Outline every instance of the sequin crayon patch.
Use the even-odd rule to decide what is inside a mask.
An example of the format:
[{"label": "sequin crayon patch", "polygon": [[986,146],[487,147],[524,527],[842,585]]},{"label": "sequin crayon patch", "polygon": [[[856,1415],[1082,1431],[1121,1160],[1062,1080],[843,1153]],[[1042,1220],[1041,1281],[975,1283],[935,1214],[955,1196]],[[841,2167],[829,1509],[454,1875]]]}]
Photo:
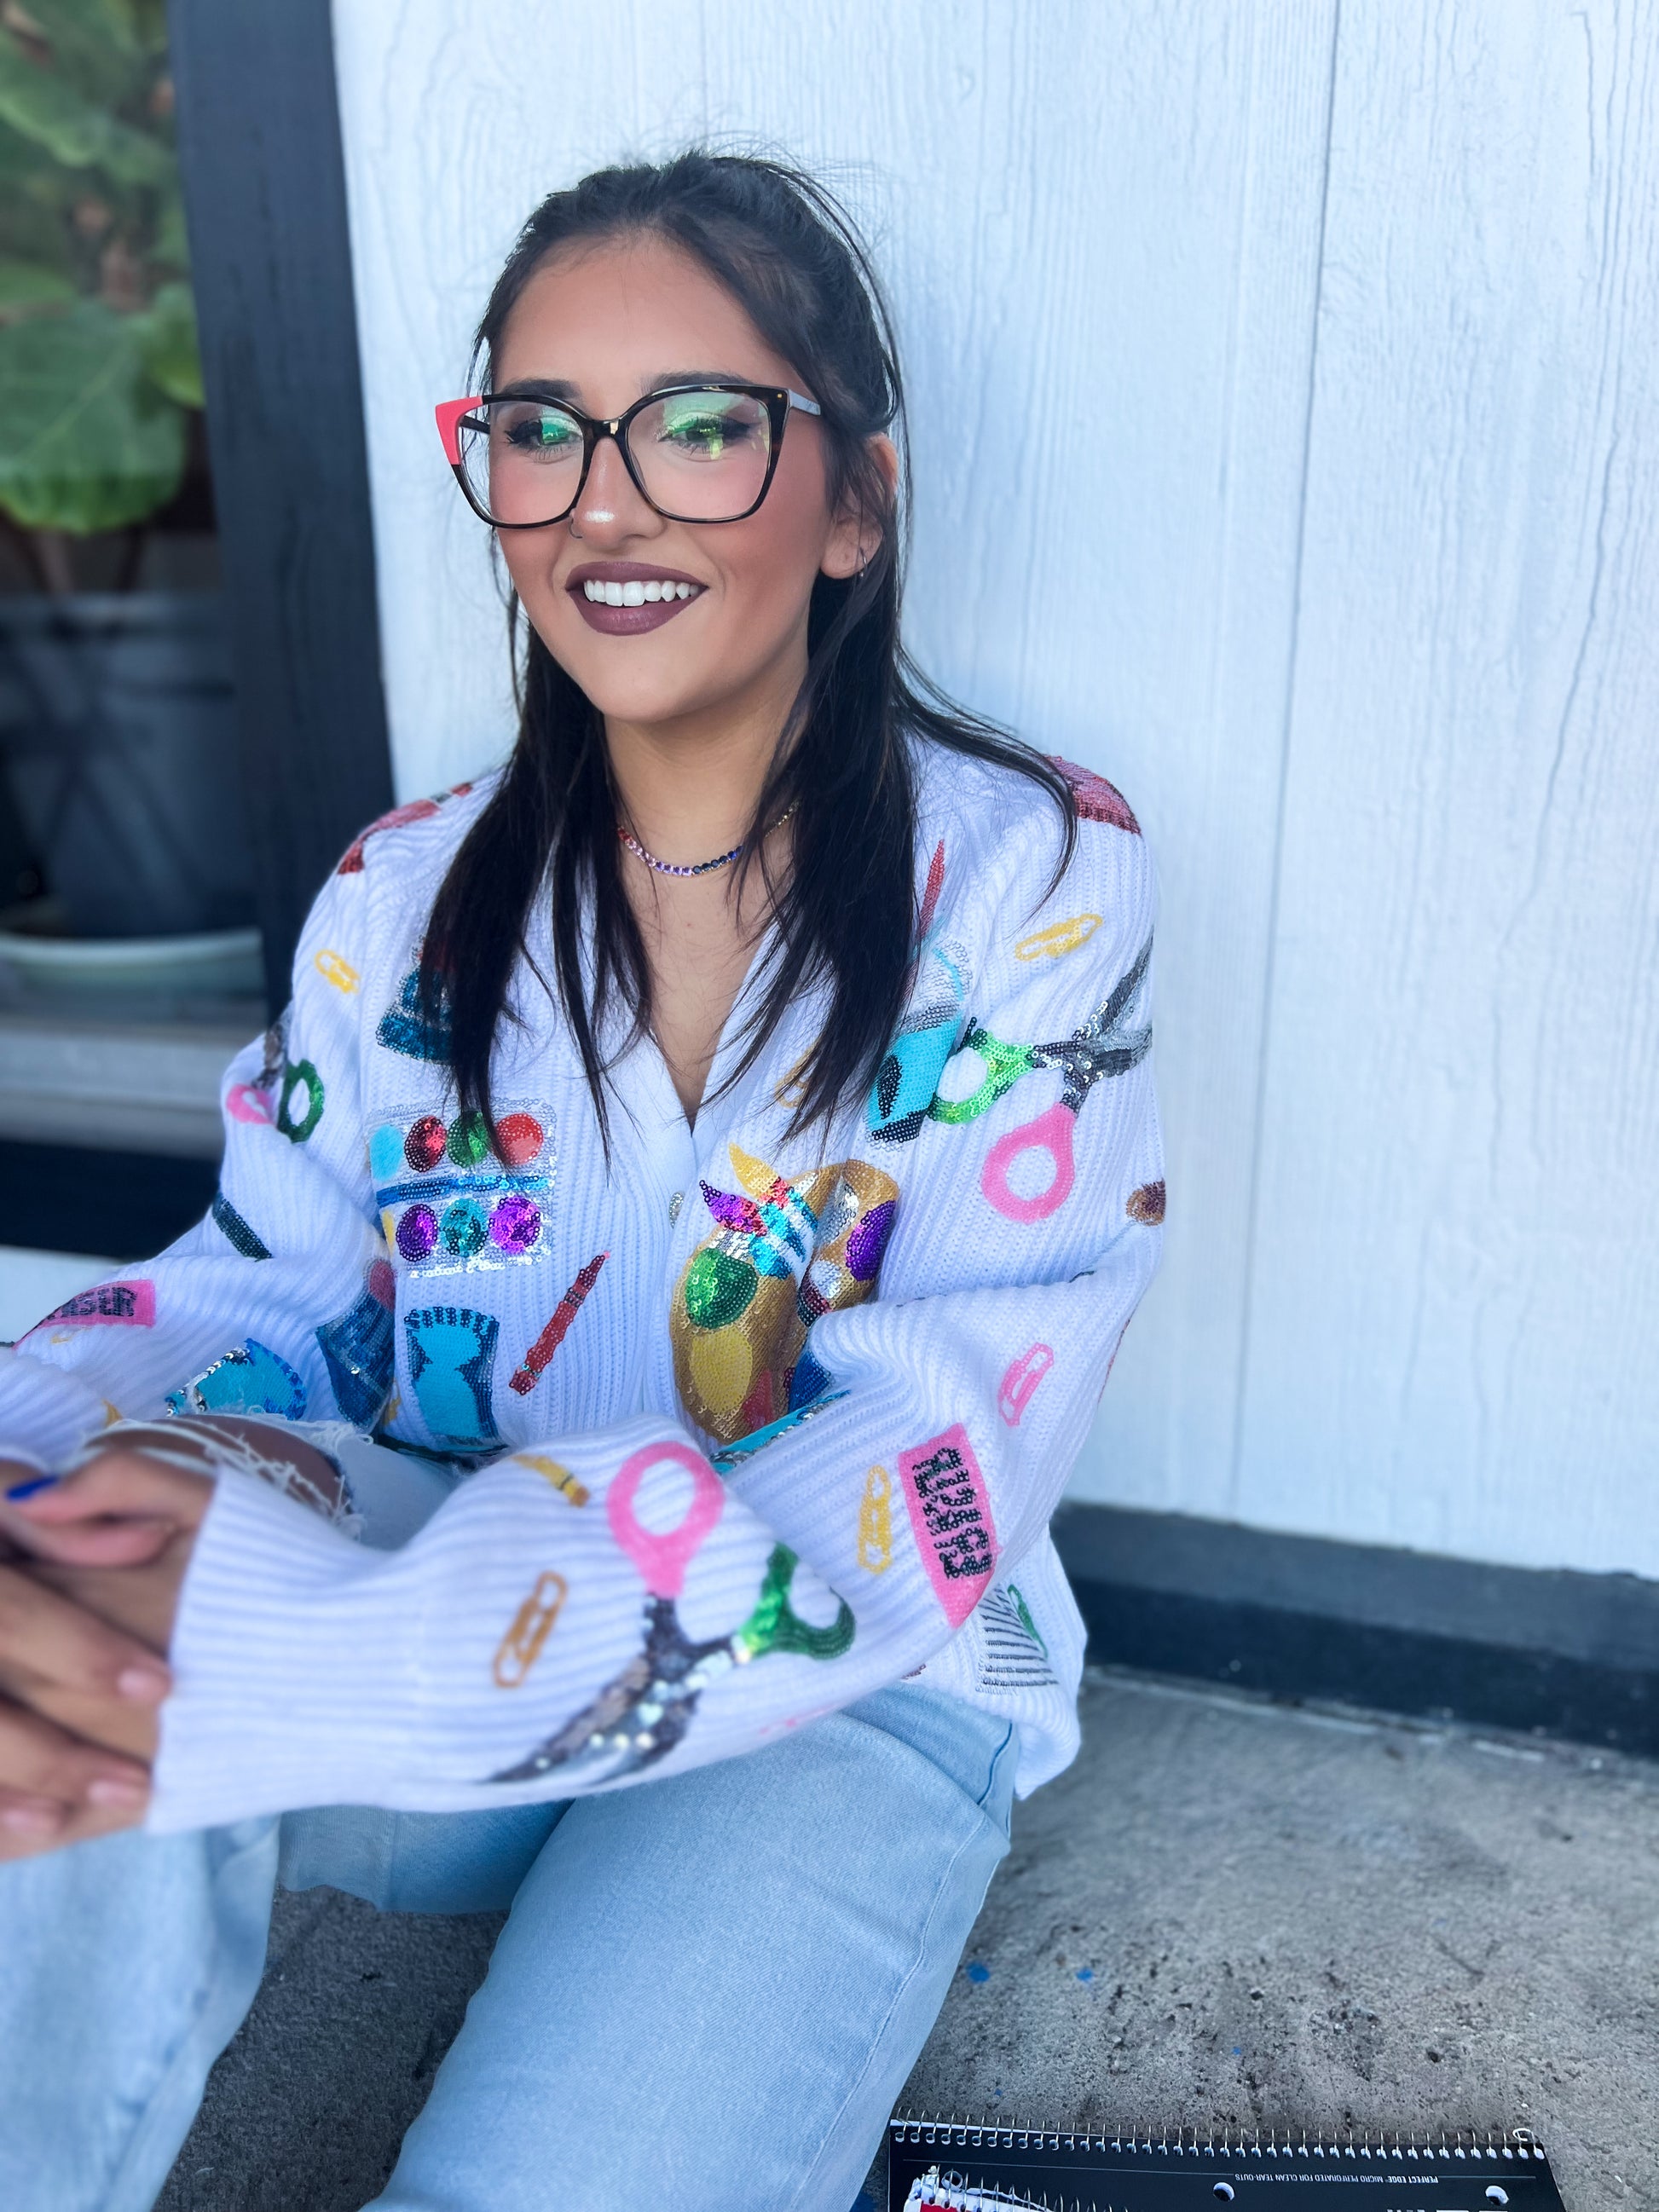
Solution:
[{"label": "sequin crayon patch", "polygon": [[548,1323],[526,1352],[524,1360],[510,1379],[508,1387],[518,1395],[529,1395],[551,1360],[597,1280],[610,1254],[602,1251],[585,1265],[562,1298]]},{"label": "sequin crayon patch", "polygon": [[35,1324],[34,1328],[112,1326],[153,1328],[155,1319],[155,1283],[147,1278],[98,1285],[75,1295]]},{"label": "sequin crayon patch", "polygon": [[952,1627],[957,1629],[971,1613],[994,1572],[998,1547],[988,1492],[964,1427],[959,1422],[927,1443],[899,1453],[898,1466],[918,1550],[939,1601]]},{"label": "sequin crayon patch", "polygon": [[514,1463],[523,1465],[538,1474],[574,1506],[580,1508],[590,1503],[591,1492],[568,1469],[546,1455],[532,1452],[514,1454]]}]

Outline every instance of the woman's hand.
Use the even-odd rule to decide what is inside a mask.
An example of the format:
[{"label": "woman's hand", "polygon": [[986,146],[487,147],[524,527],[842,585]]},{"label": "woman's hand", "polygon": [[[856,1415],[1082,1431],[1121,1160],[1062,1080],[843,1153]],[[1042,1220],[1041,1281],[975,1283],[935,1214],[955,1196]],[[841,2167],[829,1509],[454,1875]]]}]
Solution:
[{"label": "woman's hand", "polygon": [[76,1474],[40,1485],[32,1468],[0,1462],[0,1484],[21,1493],[0,1501],[0,1859],[16,1856],[137,1823],[148,1802],[158,1709],[172,1686],[165,1660],[183,1575],[212,1490],[208,1479],[167,1467],[127,1446],[101,1453]]}]

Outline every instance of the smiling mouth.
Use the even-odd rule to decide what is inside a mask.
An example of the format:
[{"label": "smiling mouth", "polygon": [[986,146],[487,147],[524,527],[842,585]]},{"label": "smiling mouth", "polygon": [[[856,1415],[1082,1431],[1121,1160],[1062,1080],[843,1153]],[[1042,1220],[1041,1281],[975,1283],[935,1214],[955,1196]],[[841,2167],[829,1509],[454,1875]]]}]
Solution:
[{"label": "smiling mouth", "polygon": [[661,626],[702,597],[705,586],[675,572],[654,572],[640,563],[587,564],[573,573],[565,586],[589,628],[612,635],[638,635]]}]

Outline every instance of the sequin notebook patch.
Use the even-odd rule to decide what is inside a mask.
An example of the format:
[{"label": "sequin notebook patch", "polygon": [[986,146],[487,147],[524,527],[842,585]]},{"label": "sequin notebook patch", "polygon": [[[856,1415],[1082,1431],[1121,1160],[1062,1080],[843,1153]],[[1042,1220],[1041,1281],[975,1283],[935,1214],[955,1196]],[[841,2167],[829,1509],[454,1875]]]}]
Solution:
[{"label": "sequin notebook patch", "polygon": [[557,1164],[554,1119],[542,1102],[511,1102],[497,1119],[493,1139],[482,1114],[465,1111],[447,1121],[429,1110],[398,1114],[378,1123],[369,1139],[369,1164],[386,1242],[410,1273],[418,1277],[491,1269],[539,1257]]}]

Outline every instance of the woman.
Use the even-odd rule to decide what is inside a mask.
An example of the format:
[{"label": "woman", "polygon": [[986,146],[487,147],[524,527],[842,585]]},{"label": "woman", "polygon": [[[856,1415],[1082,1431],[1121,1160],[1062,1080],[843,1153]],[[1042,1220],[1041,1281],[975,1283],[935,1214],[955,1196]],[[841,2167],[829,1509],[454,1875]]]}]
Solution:
[{"label": "woman", "polygon": [[0,2197],[57,2212],[150,2203],[258,1978],[272,1884],[335,1883],[394,1909],[514,1911],[381,2207],[849,2207],[1006,1844],[1009,1804],[1073,1756],[1081,1628],[1046,1531],[1120,1337],[1154,1267],[1164,1183],[1146,1051],[1151,869],[1116,792],[945,708],[913,678],[898,646],[898,374],[875,284],[843,217],[813,183],[768,163],[698,154],[592,176],[532,216],[487,307],[475,392],[437,411],[448,460],[499,545],[526,624],[518,745],[500,773],[374,824],[347,853],[307,924],[287,1021],[228,1071],[223,1184],[209,1218],[162,1257],[49,1316],[0,1373],[0,1436],[10,1455],[0,1644],[0,1948],[7,1960]]}]

